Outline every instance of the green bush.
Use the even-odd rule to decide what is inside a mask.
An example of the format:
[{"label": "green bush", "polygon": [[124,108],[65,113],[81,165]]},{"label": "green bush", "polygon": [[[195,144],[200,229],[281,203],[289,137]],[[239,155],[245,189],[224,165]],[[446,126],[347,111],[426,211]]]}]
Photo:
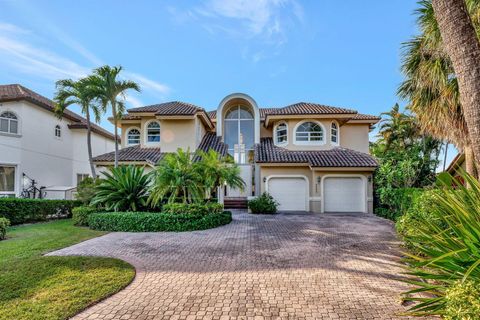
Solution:
[{"label": "green bush", "polygon": [[88,217],[99,210],[93,207],[84,206],[80,206],[72,209],[72,219],[75,225],[80,226],[88,226]]},{"label": "green bush", "polygon": [[449,320],[475,320],[480,318],[480,282],[467,281],[466,283],[458,282],[446,291],[446,303],[444,319]]},{"label": "green bush", "polygon": [[391,220],[396,221],[404,214],[409,210],[411,206],[415,199],[421,195],[424,189],[412,188],[383,188],[377,191],[379,205],[375,209],[375,214],[377,215]]},{"label": "green bush", "polygon": [[208,203],[204,204],[196,203],[189,204],[177,203],[171,203],[169,204],[165,204],[162,208],[162,212],[168,214],[189,214],[203,216],[210,214],[218,214],[223,212],[223,205],[219,203]]},{"label": "green bush", "polygon": [[88,221],[90,228],[98,230],[107,231],[140,232],[177,231],[188,231],[209,229],[230,223],[232,219],[231,212],[226,211],[221,213],[217,213],[200,216],[196,214],[173,214],[149,212],[119,212],[95,213],[90,215]]},{"label": "green bush", "polygon": [[263,193],[262,195],[252,200],[248,201],[248,206],[252,213],[259,214],[273,214],[277,212],[278,205],[279,205],[277,201],[269,194],[267,193]]},{"label": "green bush", "polygon": [[102,180],[100,178],[94,179],[91,177],[85,177],[80,183],[77,188],[76,199],[80,201],[85,205],[90,205],[91,201],[94,197],[96,192],[96,188],[100,185]]},{"label": "green bush", "polygon": [[480,281],[480,182],[467,174],[464,178],[469,187],[445,185],[432,194],[432,198],[429,202],[431,218],[425,219],[419,219],[415,221],[417,230],[412,234],[406,233],[405,238],[414,249],[405,261],[409,269],[409,274],[422,281],[415,280],[409,281],[415,287],[404,294],[413,295],[406,299],[419,302],[409,310],[416,315],[446,315],[447,294],[461,282],[471,281],[479,285]]},{"label": "green bush", "polygon": [[0,217],[0,240],[2,240],[6,238],[6,233],[7,229],[10,224],[10,221],[8,219]]},{"label": "green bush", "polygon": [[81,205],[81,202],[76,200],[57,200],[35,199],[9,198],[0,198],[0,217],[4,217],[10,220],[11,224],[14,225],[30,222],[46,221],[47,220],[63,218],[71,218],[73,208]]}]

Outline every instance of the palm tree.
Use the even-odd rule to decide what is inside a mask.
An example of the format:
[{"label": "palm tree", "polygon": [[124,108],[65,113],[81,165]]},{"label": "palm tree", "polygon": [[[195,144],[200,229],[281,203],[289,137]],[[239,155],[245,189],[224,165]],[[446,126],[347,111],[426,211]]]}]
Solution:
[{"label": "palm tree", "polygon": [[217,190],[220,187],[227,185],[232,188],[243,190],[245,187],[245,183],[240,175],[240,168],[226,157],[223,157],[213,150],[211,149],[207,152],[200,150],[197,153],[197,159],[200,160],[195,163],[195,168],[198,172],[200,177],[202,177],[206,195],[210,198],[213,192]]},{"label": "palm tree", "polygon": [[91,84],[88,78],[84,78],[77,81],[69,79],[60,80],[56,82],[56,92],[54,100],[56,103],[56,113],[61,116],[64,112],[64,110],[70,106],[75,104],[81,106],[81,112],[85,115],[87,124],[87,143],[88,155],[92,176],[95,180],[96,174],[92,158],[91,133],[91,117],[90,113],[92,112],[94,117],[95,122],[99,123],[101,115],[106,111],[103,107],[95,102],[95,98],[98,92],[95,89]]},{"label": "palm tree", "polygon": [[471,146],[477,163],[480,159],[480,42],[477,35],[477,31],[472,22],[465,0],[432,0],[433,9],[438,25],[443,43],[443,47],[450,59],[457,78],[460,95],[460,100],[465,120],[468,128]]},{"label": "palm tree", "polygon": [[[444,52],[440,31],[435,18],[431,1],[427,0],[420,2],[421,7],[417,10],[419,27],[421,31],[420,35],[415,37],[404,45],[402,70],[406,78],[397,91],[401,97],[409,101],[408,107],[416,116],[421,130],[438,139],[453,143],[459,150],[463,150],[466,156],[467,170],[470,174],[475,174],[475,164],[468,131],[460,101],[457,79],[448,55]],[[474,17],[479,17],[480,11],[480,5],[475,1],[468,1],[470,11]],[[479,18],[474,20],[477,27],[480,27]]]},{"label": "palm tree", "polygon": [[389,112],[380,113],[384,117],[381,122],[379,129],[379,135],[384,139],[387,150],[394,143],[404,148],[413,141],[414,138],[418,137],[418,127],[414,117],[400,111],[399,105],[395,104]]},{"label": "palm tree", "polygon": [[114,164],[116,168],[118,165],[118,119],[122,116],[125,111],[125,99],[127,90],[131,89],[140,92],[140,87],[136,82],[128,80],[120,80],[119,75],[122,70],[122,66],[111,67],[107,65],[98,68],[94,70],[94,74],[90,77],[90,81],[95,85],[99,93],[97,97],[105,107],[110,106],[114,123],[115,143],[115,149]]},{"label": "palm tree", "polygon": [[154,206],[158,205],[166,198],[169,204],[180,200],[184,203],[189,203],[198,201],[203,198],[202,178],[199,174],[195,167],[193,158],[189,150],[185,151],[179,148],[176,153],[170,153],[165,156],[156,167],[153,178],[153,184],[149,199],[149,203]]}]

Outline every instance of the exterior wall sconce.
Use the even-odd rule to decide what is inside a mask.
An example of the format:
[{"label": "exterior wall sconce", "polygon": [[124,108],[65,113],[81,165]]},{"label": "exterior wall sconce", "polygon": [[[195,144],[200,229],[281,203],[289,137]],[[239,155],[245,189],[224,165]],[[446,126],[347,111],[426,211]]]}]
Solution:
[{"label": "exterior wall sconce", "polygon": [[370,174],[368,177],[368,181],[369,183],[372,182],[372,177]]},{"label": "exterior wall sconce", "polygon": [[265,183],[267,179],[266,177],[263,177],[263,182]]},{"label": "exterior wall sconce", "polygon": [[318,176],[317,179],[317,183],[320,184],[321,182],[321,176]]}]

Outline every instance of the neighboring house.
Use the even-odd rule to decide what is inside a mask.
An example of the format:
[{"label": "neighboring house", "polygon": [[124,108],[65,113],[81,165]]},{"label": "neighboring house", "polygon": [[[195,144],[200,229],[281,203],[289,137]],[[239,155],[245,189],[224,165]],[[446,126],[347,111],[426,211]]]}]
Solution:
[{"label": "neighboring house", "polygon": [[[19,197],[24,189],[29,183],[28,177],[38,182],[38,187],[42,186],[46,187],[46,198],[70,198],[71,192],[80,180],[91,174],[88,158],[86,137],[87,133],[86,119],[67,109],[60,119],[54,112],[54,105],[52,101],[18,84],[11,85],[0,85],[0,196]],[[93,125],[92,131],[92,147],[94,156],[114,150],[114,135],[97,125]]]},{"label": "neighboring house", "polygon": [[[134,164],[152,167],[167,153],[175,152],[178,147],[192,151],[213,149],[224,155],[229,154],[240,167],[242,177],[246,183],[246,190],[223,190],[226,203],[234,199],[242,199],[268,192],[280,203],[280,210],[324,212],[373,212],[372,187],[372,174],[378,164],[369,154],[369,134],[372,125],[379,121],[379,117],[360,114],[353,110],[303,102],[279,108],[259,108],[254,99],[247,95],[238,93],[227,96],[220,103],[216,111],[207,112],[202,108],[184,102],[170,102],[132,109],[118,122],[122,132],[122,148],[119,153],[119,162],[125,164]],[[95,157],[95,163],[99,166],[113,165],[114,152]]]},{"label": "neighboring house", "polygon": [[464,153],[458,153],[451,162],[448,167],[445,171],[449,173],[452,176],[463,183],[464,183],[464,179],[461,177],[462,173],[466,172],[466,168],[465,155]]}]

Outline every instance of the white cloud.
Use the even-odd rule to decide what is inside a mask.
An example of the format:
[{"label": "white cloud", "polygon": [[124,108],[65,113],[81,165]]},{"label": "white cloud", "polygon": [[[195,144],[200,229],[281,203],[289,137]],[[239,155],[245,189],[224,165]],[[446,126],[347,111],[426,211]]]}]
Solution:
[{"label": "white cloud", "polygon": [[168,86],[147,78],[141,75],[135,73],[129,72],[125,72],[125,76],[139,83],[140,86],[144,89],[155,91],[163,95],[169,94],[168,93],[172,90]]}]

